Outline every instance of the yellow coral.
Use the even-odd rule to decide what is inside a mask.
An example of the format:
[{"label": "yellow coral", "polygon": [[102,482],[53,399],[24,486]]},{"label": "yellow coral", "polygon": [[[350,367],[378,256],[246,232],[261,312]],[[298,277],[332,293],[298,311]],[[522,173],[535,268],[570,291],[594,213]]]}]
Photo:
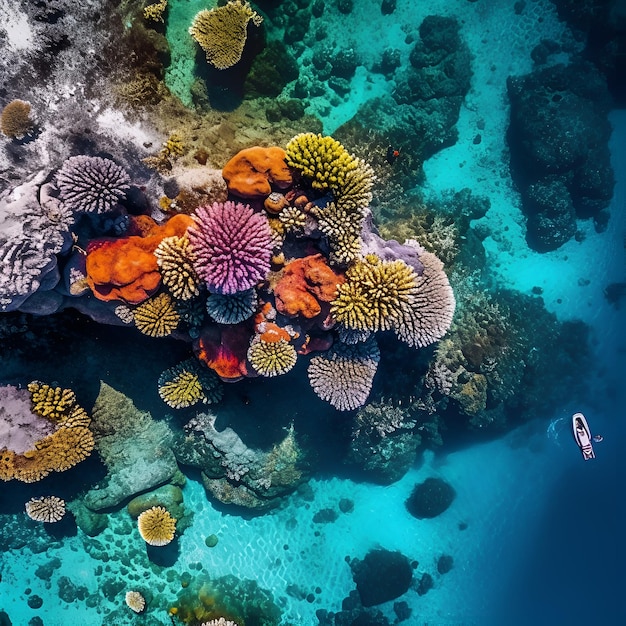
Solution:
[{"label": "yellow coral", "polygon": [[265,377],[273,377],[279,375],[285,374],[293,368],[297,359],[297,353],[294,347],[284,339],[277,341],[267,342],[257,338],[251,344],[248,350],[247,357],[256,372]]},{"label": "yellow coral", "polygon": [[176,525],[176,520],[163,506],[154,506],[140,514],[138,518],[138,528],[141,536],[149,545],[158,546],[162,546],[166,545],[172,541],[175,535]]},{"label": "yellow coral", "polygon": [[200,11],[195,17],[189,32],[205,52],[207,61],[219,69],[225,69],[234,65],[240,60],[246,43],[248,22],[252,21],[258,27],[261,23],[263,18],[250,7],[249,3],[242,0],[231,0],[224,6]]},{"label": "yellow coral", "polygon": [[69,389],[63,389],[59,387],[53,388],[46,384],[41,383],[37,381],[32,381],[27,387],[30,393],[33,406],[33,411],[38,415],[54,421],[59,421],[68,415],[76,403],[76,397],[73,391]]},{"label": "yellow coral", "polygon": [[220,380],[212,371],[199,365],[195,359],[189,359],[165,371],[160,375],[158,383],[158,391],[160,396],[166,404],[173,408],[185,408],[193,405],[200,401],[207,404],[218,402],[224,393]]},{"label": "yellow coral", "polygon": [[90,456],[95,444],[93,435],[89,428],[90,418],[81,406],[77,405],[75,394],[70,390],[55,388],[33,380],[28,386],[34,406],[33,412],[58,426],[55,431],[36,442],[34,449],[19,454],[7,449],[0,451],[0,479],[6,481],[14,479],[29,483],[39,481],[52,472],[63,472]]},{"label": "yellow coral", "polygon": [[330,190],[337,196],[341,195],[349,180],[348,174],[361,166],[361,161],[349,153],[341,143],[331,137],[313,133],[301,133],[292,138],[286,146],[286,163],[291,167],[300,171],[302,175],[309,180],[312,187],[323,191]]},{"label": "yellow coral", "polygon": [[388,330],[395,327],[402,318],[403,308],[409,306],[415,295],[417,275],[413,269],[401,260],[383,261],[374,255],[370,255],[365,259],[357,262],[346,271],[346,282],[337,286],[337,296],[331,304],[331,314],[347,328],[362,331],[371,331]]},{"label": "yellow coral", "polygon": [[163,293],[148,300],[140,305],[134,310],[133,314],[136,327],[143,333],[152,337],[164,337],[169,335],[175,330],[179,323],[180,317],[169,294]]},{"label": "yellow coral", "polygon": [[194,268],[194,263],[196,259],[196,255],[187,237],[175,236],[164,238],[154,252],[157,259],[157,264],[162,276],[163,283],[175,298],[181,300],[189,300],[199,294],[199,279]]},{"label": "yellow coral", "polygon": [[143,13],[144,18],[147,20],[162,22],[164,22],[163,16],[168,4],[168,0],[160,0],[157,2],[149,5],[144,8]]}]

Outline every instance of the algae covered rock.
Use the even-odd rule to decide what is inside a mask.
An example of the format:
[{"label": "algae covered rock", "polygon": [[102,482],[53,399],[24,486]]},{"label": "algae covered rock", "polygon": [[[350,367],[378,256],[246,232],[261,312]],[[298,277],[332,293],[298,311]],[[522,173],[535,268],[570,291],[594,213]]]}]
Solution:
[{"label": "algae covered rock", "polygon": [[100,391],[93,408],[92,430],[96,439],[96,448],[108,470],[108,476],[104,481],[86,494],[84,501],[87,507],[95,511],[99,511],[116,506],[136,494],[150,490],[169,481],[176,474],[178,467],[171,448],[172,434],[166,423],[155,421],[148,412],[138,410],[130,398],[101,381]]}]

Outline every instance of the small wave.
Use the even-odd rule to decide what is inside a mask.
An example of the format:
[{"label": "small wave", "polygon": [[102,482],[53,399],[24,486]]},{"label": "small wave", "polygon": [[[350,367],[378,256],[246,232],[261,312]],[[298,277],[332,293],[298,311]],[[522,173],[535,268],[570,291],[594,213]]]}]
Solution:
[{"label": "small wave", "polygon": [[566,426],[564,423],[566,419],[565,417],[559,417],[551,420],[547,428],[546,432],[548,439],[555,443],[559,447],[561,447],[560,439],[563,433]]}]

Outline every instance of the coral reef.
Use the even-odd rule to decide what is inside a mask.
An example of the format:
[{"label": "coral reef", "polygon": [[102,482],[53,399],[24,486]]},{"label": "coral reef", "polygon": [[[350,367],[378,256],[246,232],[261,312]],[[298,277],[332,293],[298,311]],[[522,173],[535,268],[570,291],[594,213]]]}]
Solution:
[{"label": "coral reef", "polygon": [[138,528],[141,536],[149,545],[156,546],[163,546],[169,544],[174,538],[176,530],[176,521],[164,507],[159,506],[155,506],[141,513],[137,520]]},{"label": "coral reef", "polygon": [[41,497],[33,498],[25,504],[25,509],[28,517],[35,521],[41,522],[52,523],[60,521],[65,515],[66,509],[64,500],[56,496]]},{"label": "coral reef", "polygon": [[209,291],[224,294],[232,294],[249,289],[265,278],[270,269],[269,262],[272,245],[271,233],[266,218],[262,215],[254,212],[249,206],[228,201],[204,207],[199,207],[196,211],[194,217],[196,223],[188,231],[189,240],[196,255],[196,272],[201,279],[206,282]]},{"label": "coral reef", "polygon": [[66,160],[56,174],[55,183],[59,190],[59,197],[63,204],[74,212],[104,213],[112,210],[126,194],[130,186],[130,179],[125,170],[109,159],[98,157],[91,157],[79,155]]},{"label": "coral reef", "polygon": [[[107,478],[84,496],[84,504],[93,511],[99,511],[116,506],[136,494],[149,490],[170,480],[179,470],[171,448],[172,434],[166,423],[154,421],[149,413],[138,410],[130,399],[102,381],[92,412],[92,428],[96,443],[96,449],[108,470]],[[133,442],[132,446],[127,445],[129,441]]]},{"label": "coral reef", "polygon": [[207,61],[218,69],[226,69],[236,64],[241,58],[247,38],[247,28],[250,21],[256,26],[260,26],[263,18],[252,9],[247,1],[241,0],[230,0],[226,5],[207,10],[200,11],[195,17],[189,32],[205,52]]}]

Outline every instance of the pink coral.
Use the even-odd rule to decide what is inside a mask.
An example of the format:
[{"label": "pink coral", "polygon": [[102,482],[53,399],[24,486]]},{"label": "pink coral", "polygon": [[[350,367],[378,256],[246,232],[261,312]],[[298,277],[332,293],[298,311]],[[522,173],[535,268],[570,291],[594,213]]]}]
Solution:
[{"label": "pink coral", "polygon": [[263,214],[257,213],[248,205],[228,201],[224,203],[218,202],[197,209],[194,216],[196,225],[189,229],[188,236],[197,257],[195,268],[199,277],[206,282],[208,289],[214,293],[231,294],[247,290],[266,277],[270,268],[270,257],[272,249],[272,235],[267,219]]}]

